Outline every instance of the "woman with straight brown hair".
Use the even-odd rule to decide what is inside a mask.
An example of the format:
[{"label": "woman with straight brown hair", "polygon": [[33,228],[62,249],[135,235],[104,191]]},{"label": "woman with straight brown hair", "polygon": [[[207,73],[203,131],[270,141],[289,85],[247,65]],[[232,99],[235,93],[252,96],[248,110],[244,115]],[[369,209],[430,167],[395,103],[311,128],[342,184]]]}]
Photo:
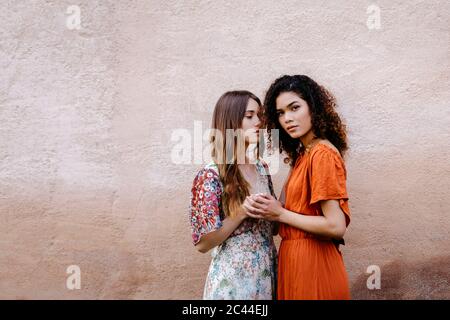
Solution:
[{"label": "woman with straight brown hair", "polygon": [[[212,249],[212,259],[204,288],[203,299],[241,299],[245,300],[274,299],[276,291],[276,248],[273,241],[274,222],[250,218],[243,206],[247,195],[259,193],[267,193],[274,196],[273,188],[267,165],[260,159],[257,147],[254,164],[246,151],[250,145],[259,145],[259,138],[261,102],[255,95],[247,91],[231,91],[222,95],[216,104],[213,116],[211,137],[213,161],[200,170],[195,177],[191,191],[190,216],[193,243],[200,252],[204,253]],[[238,148],[242,144],[245,148]]]}]

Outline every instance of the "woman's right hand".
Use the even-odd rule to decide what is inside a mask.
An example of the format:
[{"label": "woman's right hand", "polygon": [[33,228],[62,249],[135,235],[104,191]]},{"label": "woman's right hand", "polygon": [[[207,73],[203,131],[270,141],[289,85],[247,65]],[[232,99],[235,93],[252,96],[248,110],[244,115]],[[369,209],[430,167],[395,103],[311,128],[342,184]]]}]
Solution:
[{"label": "woman's right hand", "polygon": [[237,216],[239,218],[242,220],[244,220],[250,217],[249,214],[249,213],[245,206],[246,204],[248,207],[248,203],[249,204],[247,199],[246,198],[242,204],[241,204],[239,212]]},{"label": "woman's right hand", "polygon": [[[251,213],[250,210],[252,209],[252,205],[248,197],[246,197],[246,198],[241,206],[241,207],[243,210],[243,214],[245,214],[247,219],[248,217],[252,218],[257,219],[262,219],[262,217],[258,215]],[[250,198],[253,199],[253,195],[250,195]]]},{"label": "woman's right hand", "polygon": [[[239,214],[240,218],[241,218],[244,220],[248,218],[255,218],[260,219],[261,217],[255,215],[250,212],[249,209],[252,208],[251,203],[250,203],[248,198],[246,198],[243,203],[242,203],[240,212]],[[250,195],[251,198],[254,195]]]}]

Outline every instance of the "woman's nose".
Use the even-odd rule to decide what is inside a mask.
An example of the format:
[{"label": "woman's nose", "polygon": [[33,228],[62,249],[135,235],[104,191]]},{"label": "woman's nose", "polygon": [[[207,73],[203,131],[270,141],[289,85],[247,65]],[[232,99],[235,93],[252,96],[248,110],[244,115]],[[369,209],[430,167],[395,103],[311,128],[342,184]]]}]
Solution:
[{"label": "woman's nose", "polygon": [[286,112],[284,116],[284,122],[287,124],[291,122],[292,120],[291,114],[288,112]]}]

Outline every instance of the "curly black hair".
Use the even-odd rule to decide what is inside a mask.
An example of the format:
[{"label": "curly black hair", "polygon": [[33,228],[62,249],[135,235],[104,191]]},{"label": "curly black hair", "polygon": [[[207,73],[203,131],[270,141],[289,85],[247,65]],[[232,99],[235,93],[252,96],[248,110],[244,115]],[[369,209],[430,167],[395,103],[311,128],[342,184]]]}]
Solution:
[{"label": "curly black hair", "polygon": [[305,149],[300,139],[293,139],[280,125],[276,107],[276,100],[279,95],[284,92],[293,92],[308,103],[309,109],[311,114],[312,130],[316,137],[329,140],[338,150],[342,157],[348,148],[346,129],[345,125],[335,110],[336,106],[336,99],[327,89],[317,83],[306,75],[284,75],[273,82],[267,91],[264,101],[264,121],[268,131],[269,141],[269,148],[272,148],[272,142],[271,129],[279,129],[279,150],[281,154],[284,150],[288,157],[284,162],[293,166],[300,155],[304,153]]}]

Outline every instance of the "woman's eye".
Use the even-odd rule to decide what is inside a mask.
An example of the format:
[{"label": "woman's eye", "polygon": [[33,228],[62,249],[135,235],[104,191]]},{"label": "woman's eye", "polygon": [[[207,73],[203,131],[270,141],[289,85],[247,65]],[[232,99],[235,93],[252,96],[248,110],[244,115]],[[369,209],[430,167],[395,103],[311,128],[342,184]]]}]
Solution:
[{"label": "woman's eye", "polygon": [[246,116],[247,119],[252,119],[252,116]]},{"label": "woman's eye", "polygon": [[294,111],[298,109],[300,107],[298,106],[293,106],[292,109]]}]

